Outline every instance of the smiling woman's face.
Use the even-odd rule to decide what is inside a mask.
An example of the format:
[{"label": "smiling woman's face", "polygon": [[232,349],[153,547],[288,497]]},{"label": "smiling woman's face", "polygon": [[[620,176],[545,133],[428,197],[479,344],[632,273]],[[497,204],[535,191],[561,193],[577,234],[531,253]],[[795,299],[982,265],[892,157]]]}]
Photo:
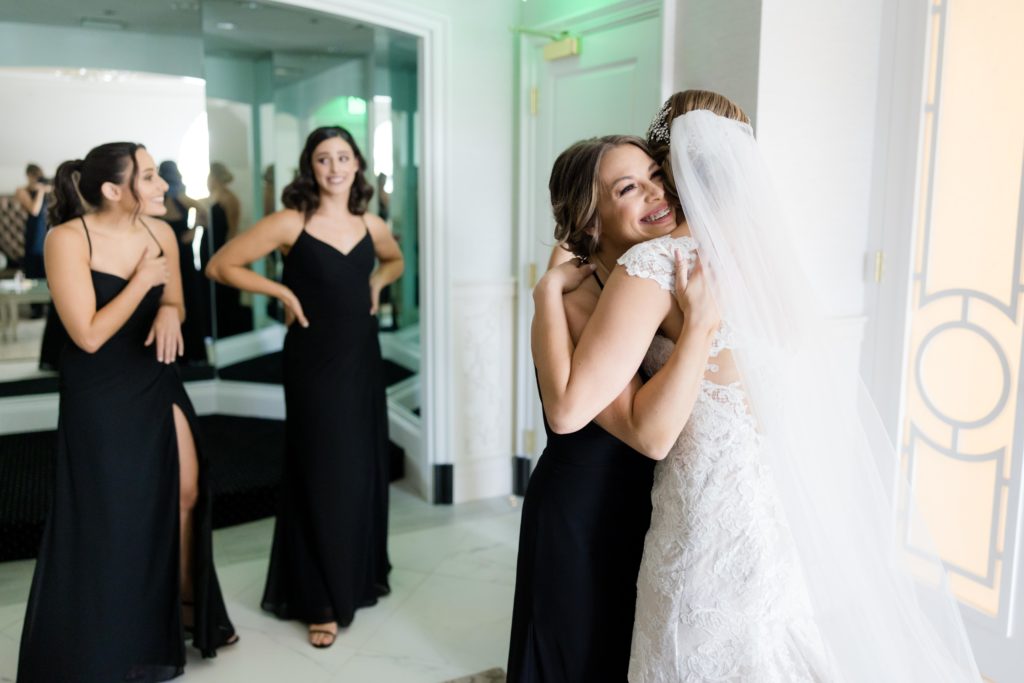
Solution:
[{"label": "smiling woman's face", "polygon": [[[137,176],[135,180],[135,192],[138,197],[140,210],[143,215],[156,216],[164,215],[167,210],[164,201],[165,194],[168,189],[168,184],[159,176],[155,162],[149,152],[142,147],[135,151],[135,158],[137,166]],[[135,201],[131,193],[126,191],[122,193],[122,201],[131,204]]]},{"label": "smiling woman's face", "polygon": [[359,169],[359,162],[350,144],[340,137],[331,137],[321,142],[315,147],[311,156],[311,164],[314,176],[322,193],[333,194],[347,192],[351,189],[355,176]]},{"label": "smiling woman's face", "polygon": [[635,244],[671,233],[676,227],[675,211],[665,197],[661,169],[647,153],[632,144],[623,144],[607,151],[602,158],[599,173],[601,192],[598,207],[600,226],[600,251],[616,257]]}]

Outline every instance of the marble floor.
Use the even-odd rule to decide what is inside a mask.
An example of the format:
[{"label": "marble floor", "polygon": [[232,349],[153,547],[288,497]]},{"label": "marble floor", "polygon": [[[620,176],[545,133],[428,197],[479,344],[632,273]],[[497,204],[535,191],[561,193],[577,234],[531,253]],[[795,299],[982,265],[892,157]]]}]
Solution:
[{"label": "marble floor", "polygon": [[[304,627],[300,623],[279,621],[259,609],[274,521],[268,519],[216,531],[213,536],[218,573],[232,619],[242,639],[237,645],[221,649],[216,659],[204,660],[190,647],[184,680],[199,683],[439,683],[506,665],[521,503],[515,496],[449,506],[431,506],[398,484],[392,487],[389,548],[392,564],[392,592],[375,606],[358,611],[354,622],[330,649],[316,650],[307,643]],[[0,563],[0,682],[14,681],[17,665],[17,651],[34,560]]]}]

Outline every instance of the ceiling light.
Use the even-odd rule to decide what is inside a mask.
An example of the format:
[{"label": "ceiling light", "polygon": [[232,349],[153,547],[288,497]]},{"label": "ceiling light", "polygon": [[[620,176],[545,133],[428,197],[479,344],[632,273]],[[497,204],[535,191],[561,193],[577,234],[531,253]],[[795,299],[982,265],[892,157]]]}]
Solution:
[{"label": "ceiling light", "polygon": [[221,21],[216,24],[216,28],[220,30],[230,31],[236,29],[236,24],[232,22],[228,21]]}]

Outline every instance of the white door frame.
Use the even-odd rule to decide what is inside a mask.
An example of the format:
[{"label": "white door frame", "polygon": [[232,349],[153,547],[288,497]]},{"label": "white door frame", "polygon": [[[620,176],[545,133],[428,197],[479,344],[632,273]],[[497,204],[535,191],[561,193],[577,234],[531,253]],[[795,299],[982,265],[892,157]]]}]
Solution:
[{"label": "white door frame", "polygon": [[345,17],[414,35],[420,39],[418,73],[422,159],[419,181],[421,310],[420,318],[422,359],[421,368],[424,444],[427,462],[417,464],[422,468],[419,474],[427,489],[422,493],[432,501],[434,494],[433,476],[434,465],[452,463],[451,439],[453,419],[450,379],[453,373],[449,298],[452,292],[447,268],[451,247],[444,227],[447,223],[450,189],[446,162],[450,127],[448,74],[451,50],[449,21],[446,17],[432,13],[412,4],[399,6],[380,0],[274,0],[279,3]]},{"label": "white door frame", "polygon": [[[531,113],[531,88],[537,84],[537,71],[542,63],[538,57],[538,48],[549,41],[537,36],[519,33],[517,47],[518,57],[517,110],[518,128],[517,163],[517,226],[516,267],[517,281],[515,400],[515,455],[535,459],[539,454],[536,438],[530,444],[525,437],[528,431],[539,437],[543,430],[541,416],[536,411],[536,389],[530,345],[530,330],[533,308],[529,276],[531,265],[535,265],[537,278],[541,276],[547,263],[534,263],[532,211],[536,201],[547,202],[547,198],[534,197],[535,184],[531,178],[537,141],[537,117]],[[582,50],[586,50],[586,35],[648,18],[662,13],[671,0],[625,0],[609,7],[570,16],[528,28],[533,31],[555,34],[565,31],[583,38]],[[663,91],[670,76],[663,63],[659,81]],[[672,51],[663,44],[662,54],[671,56]],[[661,38],[667,41],[670,31],[664,29]]]},{"label": "white door frame", "polygon": [[884,255],[881,283],[869,280],[865,290],[865,314],[867,318],[862,355],[861,371],[891,437],[898,443],[900,411],[903,399],[902,391],[892,390],[894,381],[900,386],[904,377],[903,363],[907,352],[907,330],[914,227],[919,201],[918,175],[921,158],[922,120],[929,32],[927,18],[931,3],[927,0],[896,0],[886,4],[883,19],[879,72],[889,75],[880,77],[876,122],[875,157],[873,166],[872,201],[867,248],[868,260],[880,250]]}]

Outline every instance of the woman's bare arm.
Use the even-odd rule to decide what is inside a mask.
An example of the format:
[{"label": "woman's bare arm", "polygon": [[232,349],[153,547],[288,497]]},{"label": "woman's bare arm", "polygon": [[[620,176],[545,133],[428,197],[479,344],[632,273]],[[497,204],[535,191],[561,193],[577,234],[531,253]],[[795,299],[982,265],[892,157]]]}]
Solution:
[{"label": "woman's bare arm", "polygon": [[651,340],[673,305],[669,294],[652,281],[629,277],[618,266],[610,277],[577,346],[573,344],[567,324],[562,298],[562,287],[556,278],[560,268],[572,268],[571,263],[549,271],[540,281],[534,291],[535,311],[531,333],[533,357],[538,370],[540,386],[549,423],[553,430],[560,433],[578,431],[618,396],[637,372]]},{"label": "woman's bare arm", "polygon": [[[591,420],[618,396],[636,373],[652,338],[674,305],[670,293],[651,280],[628,276],[622,267],[615,268],[577,346],[571,340],[560,295],[562,274],[558,270],[573,266],[561,266],[545,275],[535,290],[536,311],[532,333],[532,346],[549,423],[556,432],[576,431]],[[684,325],[677,340],[678,352],[704,336],[712,333],[717,326],[717,309],[710,316],[696,307]]]},{"label": "woman's bare arm", "polygon": [[371,291],[371,313],[376,313],[381,290],[399,278],[404,271],[404,258],[398,244],[386,222],[374,215],[366,214],[364,218],[373,243],[374,248],[379,264],[370,277]]},{"label": "woman's bare arm", "polygon": [[302,214],[289,208],[274,213],[260,220],[249,229],[229,241],[214,254],[205,270],[206,275],[220,283],[242,290],[268,295],[278,299],[291,310],[300,324],[305,327],[309,324],[294,293],[284,285],[263,276],[249,269],[248,265],[278,249],[286,251],[291,247],[303,224]]},{"label": "woman's bare arm", "polygon": [[[594,417],[599,425],[640,452],[655,459],[664,457],[682,430],[695,404],[717,322],[717,309],[707,289],[703,274],[698,268],[688,280],[684,261],[677,254],[676,267],[676,293],[681,305],[689,309],[704,308],[702,315],[688,315],[671,354],[664,366],[645,384],[634,374],[620,393]],[[567,353],[575,340],[590,333],[579,328],[591,329],[585,321],[588,311],[581,314],[578,305],[570,305],[565,308],[571,337]],[[572,431],[583,425],[551,424],[566,416],[555,414],[558,409],[544,392],[545,371],[538,362],[538,373],[541,378],[545,412],[554,431]],[[569,296],[566,301],[577,302],[583,298]],[[602,300],[609,293],[606,286]],[[567,354],[562,360],[569,364]]]},{"label": "woman's bare arm", "polygon": [[45,186],[37,189],[36,193],[33,197],[26,188],[17,188],[15,196],[25,211],[33,217],[37,217],[41,211],[47,189]]},{"label": "woman's bare arm", "polygon": [[46,238],[44,251],[49,287],[56,310],[70,337],[78,347],[89,353],[95,353],[126,323],[144,297],[153,286],[165,283],[168,275],[167,256],[157,257],[155,245],[144,252],[134,272],[123,289],[114,299],[97,311],[95,293],[92,285],[88,249],[85,237],[68,224],[51,229]]}]

